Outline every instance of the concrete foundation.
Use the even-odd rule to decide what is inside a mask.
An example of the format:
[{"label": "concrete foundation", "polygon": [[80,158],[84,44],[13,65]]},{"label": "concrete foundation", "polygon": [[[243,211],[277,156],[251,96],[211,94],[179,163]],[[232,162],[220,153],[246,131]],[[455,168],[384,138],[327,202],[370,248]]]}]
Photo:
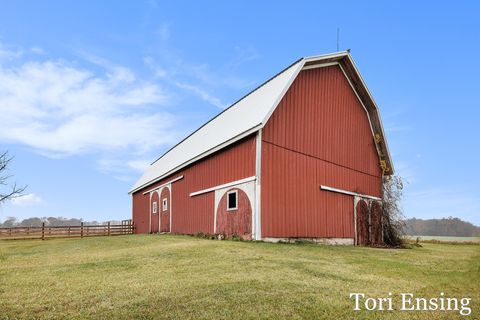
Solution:
[{"label": "concrete foundation", "polygon": [[333,245],[354,245],[354,239],[352,238],[263,238],[262,240],[266,242],[271,242],[276,243],[281,242],[294,243],[304,241],[308,241],[316,244]]}]

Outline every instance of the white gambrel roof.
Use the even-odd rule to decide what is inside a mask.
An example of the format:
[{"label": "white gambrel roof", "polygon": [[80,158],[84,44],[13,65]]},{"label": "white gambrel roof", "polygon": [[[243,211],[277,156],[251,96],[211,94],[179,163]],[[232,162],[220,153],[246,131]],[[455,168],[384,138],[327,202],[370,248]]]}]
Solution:
[{"label": "white gambrel roof", "polygon": [[302,58],[245,96],[194,132],[172,148],[150,165],[141,177],[134,185],[128,193],[132,193],[166,177],[186,166],[248,135],[261,129],[265,124],[298,74],[306,64],[312,65],[332,63],[347,56],[352,61],[348,52],[341,52],[332,54],[306,58]]}]

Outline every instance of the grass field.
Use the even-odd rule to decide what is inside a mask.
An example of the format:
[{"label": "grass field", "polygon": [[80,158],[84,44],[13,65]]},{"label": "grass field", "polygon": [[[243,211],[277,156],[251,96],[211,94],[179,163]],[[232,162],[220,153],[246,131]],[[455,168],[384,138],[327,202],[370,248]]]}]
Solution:
[{"label": "grass field", "polygon": [[137,235],[80,239],[0,241],[0,318],[72,318],[76,319],[93,318],[121,319],[144,318],[195,319],[399,319],[449,319],[462,318],[457,311],[441,312],[353,311],[354,303],[349,297],[350,292],[362,292],[373,297],[387,297],[389,291],[393,293],[395,302],[400,293],[410,292],[419,297],[439,297],[441,291],[447,296],[472,298],[470,319],[480,319],[480,245],[427,244],[412,249],[396,250],[333,246],[281,244],[208,240],[185,236],[155,235]]},{"label": "grass field", "polygon": [[449,242],[465,242],[480,243],[480,237],[461,237],[441,236],[432,236],[412,235],[408,235],[410,236],[406,236],[411,240],[416,240],[418,236],[419,237],[421,242],[424,241],[430,241]]}]

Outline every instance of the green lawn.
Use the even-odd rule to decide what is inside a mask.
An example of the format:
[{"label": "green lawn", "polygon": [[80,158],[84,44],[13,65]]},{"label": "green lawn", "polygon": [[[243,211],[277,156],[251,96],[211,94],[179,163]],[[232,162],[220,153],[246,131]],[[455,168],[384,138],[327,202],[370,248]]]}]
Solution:
[{"label": "green lawn", "polygon": [[128,236],[69,239],[14,241],[0,241],[0,318],[109,318],[122,319],[145,318],[204,319],[255,319],[259,318],[282,319],[406,319],[410,318],[435,319],[449,319],[462,318],[457,311],[441,312],[359,311],[353,312],[353,300],[348,298],[351,292],[362,292],[374,297],[386,297],[390,290],[398,299],[398,293],[411,292],[420,297],[438,297],[442,291],[448,296],[472,298],[470,319],[480,319],[480,245],[425,244],[420,248],[396,250],[333,246],[281,244],[208,240],[185,236],[153,235]]}]

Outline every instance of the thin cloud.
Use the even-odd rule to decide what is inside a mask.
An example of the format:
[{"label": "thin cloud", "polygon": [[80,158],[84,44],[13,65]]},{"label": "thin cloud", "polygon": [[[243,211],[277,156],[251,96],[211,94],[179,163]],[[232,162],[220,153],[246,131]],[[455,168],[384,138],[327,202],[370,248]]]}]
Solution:
[{"label": "thin cloud", "polygon": [[128,161],[127,164],[130,168],[136,171],[141,172],[145,171],[147,167],[148,168],[150,166],[151,162],[150,160],[131,160],[133,161]]},{"label": "thin cloud", "polygon": [[147,159],[139,158],[130,160],[125,158],[121,159],[107,159],[103,158],[105,159],[100,159],[97,163],[97,168],[100,172],[111,175],[114,178],[120,181],[132,182],[138,178],[138,174],[144,172],[152,162],[151,159]]},{"label": "thin cloud", "polygon": [[146,66],[153,72],[154,78],[159,79],[163,78],[167,76],[167,71],[156,64],[153,58],[148,56],[143,58],[143,60]]},{"label": "thin cloud", "polygon": [[202,99],[203,100],[219,108],[224,109],[226,106],[220,99],[212,95],[205,90],[197,86],[185,83],[177,82],[176,85],[180,88],[184,89],[196,95]]},{"label": "thin cloud", "polygon": [[257,60],[261,58],[261,56],[256,49],[251,45],[247,45],[249,46],[243,46],[245,47],[239,46],[235,47],[234,49],[236,53],[235,57],[231,63],[230,64],[231,67],[237,67],[246,63]]},{"label": "thin cloud", "polygon": [[385,123],[385,130],[388,134],[389,133],[406,132],[411,131],[411,127],[406,125],[398,125],[394,123]]},{"label": "thin cloud", "polygon": [[17,198],[12,199],[11,203],[15,206],[24,207],[32,206],[37,205],[43,202],[42,198],[34,193],[30,193]]},{"label": "thin cloud", "polygon": [[40,47],[34,47],[30,48],[30,51],[35,54],[42,55],[46,54],[45,50]]},{"label": "thin cloud", "polygon": [[169,40],[170,36],[170,28],[169,24],[165,23],[163,23],[158,27],[157,32],[156,32],[162,42],[165,42]]},{"label": "thin cloud", "polygon": [[0,67],[2,63],[3,62],[7,60],[14,59],[21,57],[23,54],[23,50],[17,48],[15,49],[10,48],[6,46],[2,43],[0,41]]}]

